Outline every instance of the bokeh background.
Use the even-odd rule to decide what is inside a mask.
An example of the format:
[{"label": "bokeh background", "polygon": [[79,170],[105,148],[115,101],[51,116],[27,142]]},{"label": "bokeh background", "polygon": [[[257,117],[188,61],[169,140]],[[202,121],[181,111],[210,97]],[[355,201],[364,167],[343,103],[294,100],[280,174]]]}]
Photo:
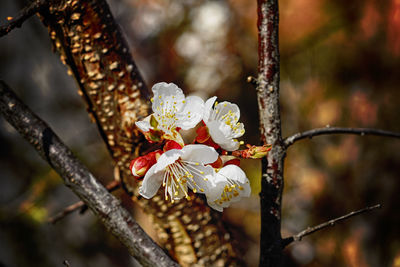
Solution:
[{"label": "bokeh background", "polygon": [[[283,136],[317,127],[332,126],[380,128],[400,132],[400,2],[396,0],[376,1],[372,0],[338,1],[316,0],[280,0],[281,99]],[[368,136],[342,136],[317,137],[299,142],[289,148],[286,160],[282,228],[284,237],[364,206],[380,203],[384,206],[373,213],[365,214],[308,237],[286,249],[286,266],[400,266],[400,140]],[[174,82],[188,93],[206,98],[213,95],[238,104],[246,127],[245,142],[258,144],[259,140],[256,94],[252,85],[246,83],[246,77],[257,73],[257,50],[256,1],[244,0],[216,1],[190,0],[108,0],[114,15],[130,44],[132,53],[148,85],[161,81]],[[4,120],[0,117],[0,266],[62,266],[62,260],[68,260],[71,266],[126,266],[134,262],[115,238],[108,234],[91,213],[74,213],[55,225],[47,223],[49,217],[78,200],[61,182],[60,178]],[[48,33],[36,16],[0,40],[0,78],[6,81],[29,106],[46,121],[61,138],[104,184],[112,180],[113,166],[95,126],[89,120],[75,82],[52,49]],[[243,256],[249,266],[258,266],[260,166],[258,161],[246,161],[242,164],[251,180],[253,196],[224,211],[224,219],[234,225],[237,241],[244,247]],[[21,0],[2,0],[0,4],[0,23],[4,25],[7,16],[15,16],[25,3]],[[146,217],[128,200],[124,192],[116,191],[150,234],[155,234]]]}]

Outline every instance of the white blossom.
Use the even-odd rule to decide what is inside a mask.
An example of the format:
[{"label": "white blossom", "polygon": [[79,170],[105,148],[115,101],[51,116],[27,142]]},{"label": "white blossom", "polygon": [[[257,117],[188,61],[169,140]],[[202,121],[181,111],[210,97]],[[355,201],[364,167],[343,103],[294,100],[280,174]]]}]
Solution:
[{"label": "white blossom", "polygon": [[237,105],[226,101],[219,103],[216,102],[216,97],[212,97],[206,101],[205,106],[203,117],[204,122],[208,128],[211,137],[214,142],[221,146],[222,149],[229,151],[233,151],[238,149],[240,144],[236,138],[241,137],[245,132],[243,123],[239,123],[238,121],[240,117],[240,111]]},{"label": "white blossom", "polygon": [[144,197],[148,199],[154,196],[162,184],[165,189],[164,195],[166,200],[170,199],[173,202],[184,197],[191,199],[188,195],[188,187],[195,193],[207,193],[215,186],[213,182],[215,175],[215,171],[211,166],[207,165],[216,161],[218,157],[218,154],[213,147],[197,144],[184,146],[182,149],[172,149],[167,151],[159,157],[156,164],[151,167],[146,174],[139,189],[139,193]]},{"label": "white blossom", "polygon": [[[183,145],[183,141],[179,133],[177,127],[186,130],[193,128],[199,123],[203,116],[204,108],[204,101],[200,98],[196,96],[191,96],[185,97],[181,89],[173,83],[168,83],[162,82],[154,85],[152,89],[154,96],[152,99],[152,106],[153,114],[141,121],[136,122],[137,127],[144,132],[147,132],[155,127],[156,129],[164,132],[164,138],[174,140]],[[157,126],[152,125],[150,121],[150,116],[154,116],[157,122]]]},{"label": "white blossom", "polygon": [[206,195],[208,204],[214,209],[222,212],[224,207],[225,208],[229,207],[231,203],[239,201],[243,197],[249,197],[251,192],[250,183],[245,174],[241,168],[235,165],[227,165],[219,170],[215,175],[213,181],[215,185],[208,191]]}]

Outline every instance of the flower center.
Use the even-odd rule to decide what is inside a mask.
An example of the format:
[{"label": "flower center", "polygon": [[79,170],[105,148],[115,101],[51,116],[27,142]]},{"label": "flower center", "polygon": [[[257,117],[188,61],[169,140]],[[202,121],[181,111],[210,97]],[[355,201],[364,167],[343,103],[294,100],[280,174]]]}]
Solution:
[{"label": "flower center", "polygon": [[240,185],[240,184],[236,182],[231,180],[232,179],[227,178],[227,183],[224,187],[221,194],[220,198],[216,199],[214,202],[214,203],[221,205],[225,202],[227,202],[231,201],[232,198],[237,197],[240,195],[241,191],[245,190],[244,189],[244,187]]},{"label": "flower center", "polygon": [[198,166],[201,164],[197,162],[193,162],[178,160],[177,161],[167,166],[166,169],[163,180],[163,187],[165,187],[165,199],[168,200],[168,194],[170,197],[173,204],[175,199],[179,199],[183,195],[188,200],[192,199],[189,197],[187,187],[190,186],[195,194],[199,191],[204,192],[203,188],[199,187],[194,178],[194,175],[202,177],[203,180],[207,181],[208,179],[204,177],[204,172],[198,169]]},{"label": "flower center", "polygon": [[238,117],[234,112],[233,114],[232,110],[227,108],[227,103],[223,104],[218,104],[217,100],[214,105],[214,108],[210,117],[213,120],[222,122],[230,127],[232,133],[230,137],[233,138],[234,135],[243,135],[245,131],[242,127],[240,127],[241,123],[238,122]]}]

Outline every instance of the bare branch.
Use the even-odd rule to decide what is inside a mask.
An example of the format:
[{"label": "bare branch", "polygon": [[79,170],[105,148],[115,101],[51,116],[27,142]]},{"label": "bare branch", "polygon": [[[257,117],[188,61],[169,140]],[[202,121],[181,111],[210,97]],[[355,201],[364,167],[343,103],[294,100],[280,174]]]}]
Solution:
[{"label": "bare branch", "polygon": [[[79,201],[65,208],[60,212],[53,216],[48,219],[48,222],[54,224],[73,212],[79,209],[81,209],[81,213],[85,211],[87,207],[85,203],[83,201]],[[120,183],[118,181],[114,180],[106,186],[106,189],[110,192],[112,192],[120,187]]]},{"label": "bare branch", "polygon": [[285,154],[286,150],[282,142],[280,111],[279,98],[280,64],[279,55],[278,25],[279,23],[278,0],[257,0],[258,22],[258,52],[259,56],[257,81],[258,81],[257,93],[260,121],[261,141],[263,145],[269,144],[272,146],[270,151],[266,157],[262,159],[262,173],[260,198],[261,206],[261,236],[260,249],[262,252],[260,255],[260,266],[281,266],[282,262],[282,250],[280,244],[281,240],[281,204],[284,181],[283,178],[283,169]]},{"label": "bare branch", "polygon": [[284,140],[284,146],[288,147],[298,141],[303,139],[310,138],[310,139],[315,136],[333,134],[351,134],[364,136],[365,135],[369,135],[384,136],[389,137],[400,138],[400,133],[392,132],[384,130],[379,129],[365,128],[354,128],[332,127],[326,127],[324,128],[320,128],[314,129],[300,133],[297,133],[289,137]]},{"label": "bare branch", "polygon": [[285,238],[282,243],[283,247],[285,247],[294,241],[301,241],[303,237],[324,229],[328,227],[332,227],[337,223],[344,220],[348,219],[354,216],[359,215],[363,213],[368,212],[381,207],[381,206],[382,205],[378,204],[373,206],[368,207],[355,211],[353,211],[347,214],[337,218],[328,221],[313,227],[309,227],[306,229],[291,237]]},{"label": "bare branch", "polygon": [[79,160],[73,156],[72,152],[67,148],[49,127],[26,106],[22,103],[3,81],[0,81],[0,110],[8,122],[14,126],[35,148],[38,152],[64,180],[65,184],[73,190],[97,216],[108,230],[116,236],[127,248],[132,256],[136,258],[143,266],[179,266],[169,258],[160,247],[158,247],[129,214],[127,210],[121,206],[120,202],[102,186],[83,164]]},{"label": "bare branch", "polygon": [[9,22],[4,25],[0,26],[0,37],[1,37],[7,34],[12,30],[17,27],[21,27],[22,24],[28,19],[36,13],[44,6],[48,3],[44,0],[34,0],[36,1],[32,1],[29,5],[22,9],[18,15],[14,18],[12,18]]}]

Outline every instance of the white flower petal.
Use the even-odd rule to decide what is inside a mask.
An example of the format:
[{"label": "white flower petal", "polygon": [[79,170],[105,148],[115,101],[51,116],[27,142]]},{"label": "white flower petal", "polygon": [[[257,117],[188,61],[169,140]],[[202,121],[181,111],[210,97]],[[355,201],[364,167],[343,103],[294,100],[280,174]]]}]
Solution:
[{"label": "white flower petal", "polygon": [[149,120],[150,116],[147,117],[143,120],[135,122],[135,124],[141,131],[146,132],[147,132],[152,128],[149,122]]},{"label": "white flower petal", "polygon": [[224,143],[220,143],[221,148],[227,151],[234,151],[239,149],[240,145],[239,141],[238,141],[235,139],[229,139],[228,142]]},{"label": "white flower petal", "polygon": [[149,169],[144,178],[141,186],[139,189],[139,194],[148,199],[153,197],[156,194],[160,187],[162,183],[163,178],[165,171],[161,171],[155,172],[156,166],[154,165]]},{"label": "white flower petal", "polygon": [[243,197],[249,197],[251,192],[250,184],[245,174],[238,166],[234,165],[227,165],[220,170],[215,176],[215,181],[216,185],[206,194],[207,201],[211,207],[219,211],[224,208],[229,207],[231,203],[239,201]]},{"label": "white flower petal", "polygon": [[240,116],[240,110],[238,106],[236,104],[225,101],[224,102],[218,103],[215,108],[217,110],[219,110],[219,116],[222,116],[231,112],[232,115],[236,116],[236,122],[239,120]]},{"label": "white flower petal", "polygon": [[179,159],[183,153],[182,150],[176,149],[172,149],[168,151],[167,151],[161,155],[154,166],[156,166],[155,168],[155,172],[157,172],[163,170],[169,165],[173,163]]},{"label": "white flower petal", "polygon": [[[218,104],[210,111],[205,111],[203,116],[203,120],[207,126],[209,130],[210,135],[213,141],[221,146],[224,150],[231,151],[237,150],[239,147],[239,142],[234,139],[243,135],[245,131],[243,123],[238,123],[240,116],[240,111],[237,105],[229,102],[224,101],[224,102]],[[209,99],[206,103],[206,108],[210,108],[210,105],[214,99]]]},{"label": "white flower petal", "polygon": [[186,145],[186,146],[182,148],[183,156],[182,154],[181,158],[183,161],[196,162],[203,164],[207,164],[215,162],[218,158],[219,154],[212,147],[200,144],[194,144],[192,145]]},{"label": "white flower petal", "polygon": [[208,198],[207,198],[207,202],[210,207],[220,212],[223,212],[223,207],[221,205],[217,205],[215,202],[211,201],[208,200]]},{"label": "white flower petal", "polygon": [[213,111],[213,107],[214,103],[217,98],[216,96],[209,98],[205,103],[204,109],[203,120],[205,122],[209,121],[210,116]]},{"label": "white flower petal", "polygon": [[246,175],[243,170],[239,167],[235,165],[228,165],[224,167],[218,172],[218,173],[220,177],[224,177],[228,178],[233,182],[242,187],[239,191],[240,194],[239,197],[233,198],[232,201],[233,202],[239,201],[241,197],[249,197],[251,193],[251,189],[249,181]]},{"label": "white flower petal", "polygon": [[161,82],[156,84],[151,88],[154,94],[152,108],[155,113],[162,114],[162,110],[170,110],[168,111],[174,110],[173,106],[175,105],[176,110],[179,110],[183,104],[185,97],[181,89],[177,85],[170,83]]},{"label": "white flower petal", "polygon": [[230,164],[220,169],[220,171],[216,174],[218,175],[217,182],[222,181],[225,179],[228,178],[233,181],[240,184],[244,184],[248,183],[248,180],[244,171],[239,167],[235,165]]},{"label": "white flower petal", "polygon": [[204,102],[200,97],[194,96],[190,96],[186,98],[185,103],[182,109],[176,114],[176,118],[179,120],[176,122],[176,126],[186,130],[190,129],[196,126],[202,119],[204,111]]},{"label": "white flower petal", "polygon": [[236,131],[232,131],[232,138],[238,138],[242,136],[243,136],[244,132],[245,133],[244,125],[243,123],[239,123],[236,125],[237,129]]},{"label": "white flower petal", "polygon": [[226,180],[222,181],[221,180],[217,181],[217,175],[215,175],[214,178],[214,186],[207,191],[206,194],[206,195],[208,202],[213,202],[220,198],[226,184]]},{"label": "white flower petal", "polygon": [[[188,186],[185,184],[180,186],[184,187],[182,188],[177,188],[179,189],[173,192],[173,188],[170,186],[167,188],[168,192],[168,194],[171,200],[177,200],[181,199],[186,196],[185,192],[189,191],[187,189]],[[175,192],[179,192],[178,193],[176,196]]]},{"label": "white flower petal", "polygon": [[194,189],[196,189],[196,193],[206,193],[210,191],[215,185],[214,181],[215,171],[211,166],[198,165],[198,166],[194,165],[190,165],[186,168],[188,168],[190,172],[193,176],[193,179],[196,184],[192,184],[191,180],[188,179],[188,184],[189,188]]},{"label": "white flower petal", "polygon": [[228,143],[229,139],[227,136],[221,129],[227,128],[225,127],[224,127],[222,122],[218,121],[209,121],[211,122],[207,122],[206,124],[209,130],[210,136],[212,137],[213,141],[217,143],[218,144],[224,143]]}]

